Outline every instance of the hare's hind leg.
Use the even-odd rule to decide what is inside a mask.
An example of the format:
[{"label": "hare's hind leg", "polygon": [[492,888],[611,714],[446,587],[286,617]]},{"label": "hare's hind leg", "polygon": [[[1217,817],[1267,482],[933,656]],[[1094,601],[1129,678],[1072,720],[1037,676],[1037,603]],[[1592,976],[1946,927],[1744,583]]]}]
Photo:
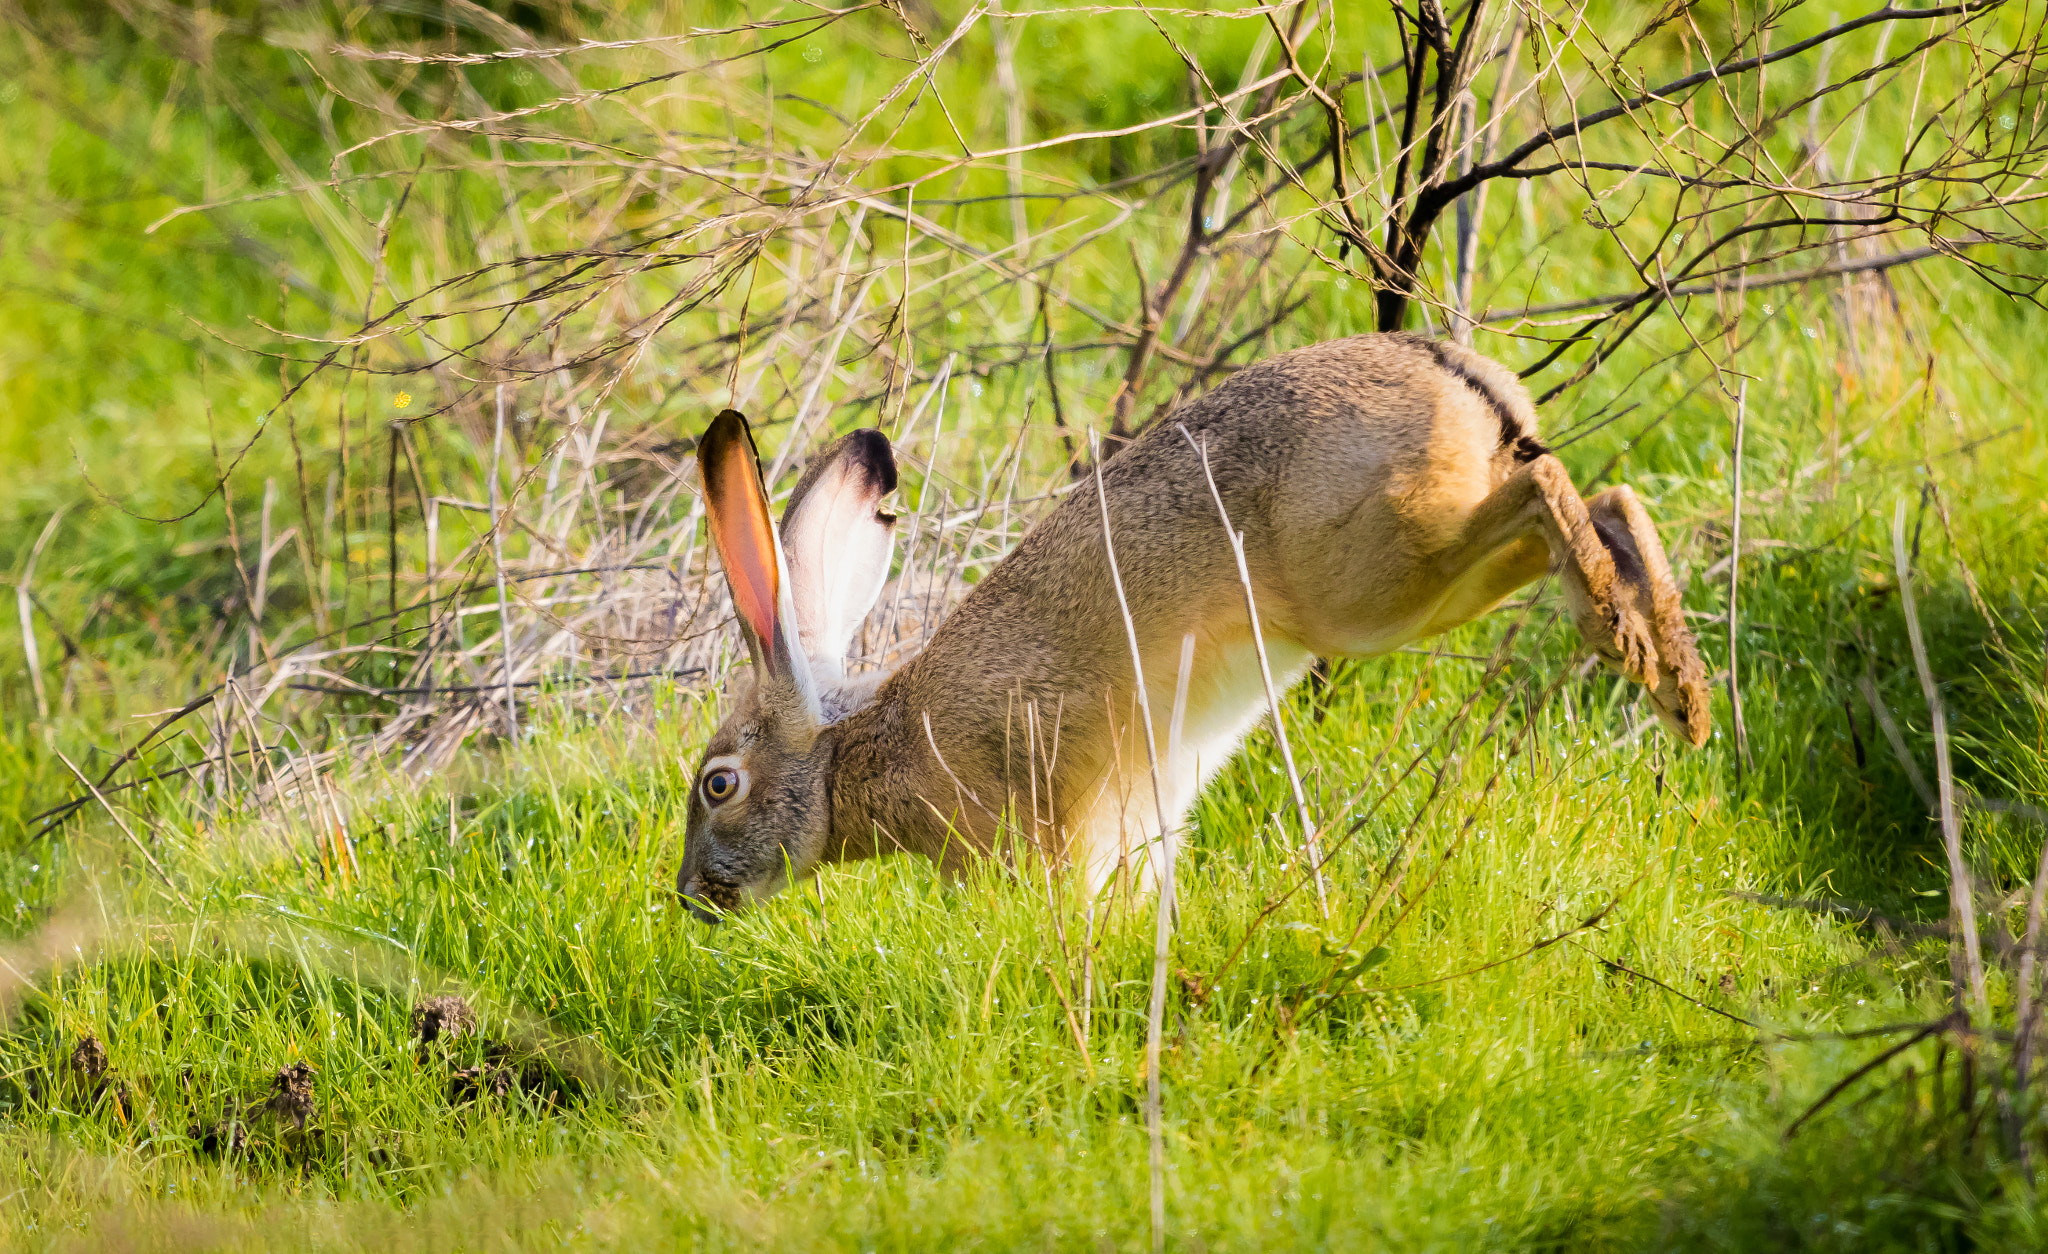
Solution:
[{"label": "hare's hind leg", "polygon": [[1703,745],[1710,731],[1709,698],[1705,667],[1684,619],[1680,592],[1676,587],[1661,540],[1647,513],[1630,488],[1624,485],[1605,490],[1584,502],[1596,533],[1614,561],[1619,587],[1638,615],[1649,623],[1660,665],[1654,681],[1650,681],[1652,705],[1673,731],[1695,746]]},{"label": "hare's hind leg", "polygon": [[1516,527],[1527,532],[1473,562],[1455,580],[1417,636],[1426,638],[1451,630],[1492,610],[1510,595],[1545,574],[1550,569],[1550,552],[1543,536],[1533,532],[1527,516],[1516,519]]},{"label": "hare's hind leg", "polygon": [[1559,572],[1570,610],[1581,635],[1610,667],[1648,688],[1659,713],[1688,743],[1703,744],[1707,725],[1704,673],[1687,631],[1661,543],[1641,506],[1626,488],[1611,489],[1589,502],[1580,497],[1562,463],[1547,453],[1520,466],[1472,511],[1457,543],[1436,560],[1438,574],[1449,587],[1426,631],[1442,631],[1469,619],[1544,572],[1546,563]]},{"label": "hare's hind leg", "polygon": [[1551,568],[1560,571],[1575,622],[1591,646],[1630,677],[1655,686],[1657,659],[1648,626],[1625,598],[1616,597],[1616,564],[1562,463],[1547,453],[1519,466],[1471,511],[1456,543],[1434,560],[1436,577],[1449,589],[1430,623],[1430,630],[1444,630],[1469,619]]}]

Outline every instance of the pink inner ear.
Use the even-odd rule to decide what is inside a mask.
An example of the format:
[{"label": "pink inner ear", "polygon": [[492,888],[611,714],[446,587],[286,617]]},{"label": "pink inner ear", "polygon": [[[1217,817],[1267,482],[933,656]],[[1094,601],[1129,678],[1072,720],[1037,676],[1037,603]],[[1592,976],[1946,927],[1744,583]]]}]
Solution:
[{"label": "pink inner ear", "polygon": [[771,659],[781,651],[778,623],[779,591],[774,535],[751,444],[742,426],[730,433],[717,430],[723,423],[715,423],[713,432],[707,434],[703,465],[711,533],[727,575],[737,613]]}]

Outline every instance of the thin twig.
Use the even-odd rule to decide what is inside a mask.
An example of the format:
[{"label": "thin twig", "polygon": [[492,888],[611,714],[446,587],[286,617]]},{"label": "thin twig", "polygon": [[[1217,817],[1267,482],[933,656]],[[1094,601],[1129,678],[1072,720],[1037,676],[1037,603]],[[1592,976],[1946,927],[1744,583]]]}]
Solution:
[{"label": "thin twig", "polygon": [[1791,1140],[1801,1127],[1856,1082],[1930,1036],[1956,1025],[1958,1021],[1954,1015],[1935,1023],[1923,1026],[1907,1039],[1887,1048],[1834,1084],[1787,1127],[1781,1138],[1786,1141]]},{"label": "thin twig", "polygon": [[1603,957],[1593,950],[1574,941],[1566,942],[1586,953],[1604,966],[1655,986],[1711,1013],[1751,1028],[1761,1028],[1759,1024],[1694,997],[1664,982],[1628,966],[1620,961]]},{"label": "thin twig", "polygon": [[1930,924],[1880,912],[1874,908],[1849,902],[1796,898],[1738,890],[1728,890],[1723,894],[1733,899],[1781,909],[1796,909],[1837,917],[1854,924],[1878,924],[1893,931],[1910,935],[1949,936],[1953,929],[1947,924]]},{"label": "thin twig", "polygon": [[509,739],[516,744],[519,736],[514,680],[512,629],[506,591],[503,550],[504,525],[501,510],[500,472],[505,425],[505,384],[499,383],[496,390],[495,418],[491,468],[489,477],[493,559],[495,574],[501,646],[503,691]]},{"label": "thin twig", "polygon": [[[1772,287],[1803,284],[1827,278],[1879,272],[1953,254],[1953,249],[1922,247],[1881,256],[1844,262],[1838,261],[1798,271],[1749,275],[1746,267],[1762,262],[1741,263],[1743,289],[1751,292]],[[1646,298],[1641,289],[1629,292],[1546,303],[1476,315],[1475,322],[1484,324],[1512,323],[1528,319],[1635,304]],[[1717,283],[1704,282],[1670,287],[1666,294],[1671,298],[1714,295],[1720,287]],[[1973,241],[1959,241],[1957,246],[1968,247]]]},{"label": "thin twig", "polygon": [[189,908],[191,902],[172,881],[159,862],[89,778],[60,751],[53,749],[53,753],[80,782],[85,785],[106,812],[180,903]]},{"label": "thin twig", "polygon": [[2038,1034],[2040,1001],[2036,986],[2037,947],[2043,922],[2044,904],[2048,904],[2048,839],[2044,841],[2029,899],[2016,982],[2015,1020],[2017,1035],[2013,1076],[2005,1113],[2008,1150],[2019,1160],[2030,1179],[2033,1171],[2031,1142],[2022,1135],[2020,1106],[2027,1092],[2034,1049]]},{"label": "thin twig", "polygon": [[1855,686],[1873,715],[1909,782],[1930,813],[1937,809],[1936,797],[1907,746],[1901,732],[1882,697],[1871,674],[1867,671],[1855,679]]}]

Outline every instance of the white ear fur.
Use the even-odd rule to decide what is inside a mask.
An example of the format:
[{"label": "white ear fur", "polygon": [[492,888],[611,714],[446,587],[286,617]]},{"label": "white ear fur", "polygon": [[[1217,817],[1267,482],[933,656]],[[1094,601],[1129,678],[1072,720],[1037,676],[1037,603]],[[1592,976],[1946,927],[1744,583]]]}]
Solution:
[{"label": "white ear fur", "polygon": [[826,721],[814,669],[801,662],[808,656],[801,652],[801,630],[795,608],[794,590],[795,584],[790,571],[786,550],[778,532],[775,538],[777,567],[780,573],[778,627],[782,637],[782,654],[793,661],[786,676],[795,686],[809,711],[814,724],[823,725]]},{"label": "white ear fur", "polygon": [[781,537],[796,625],[804,652],[820,680],[836,681],[845,675],[845,661],[857,631],[879,597],[888,575],[892,554],[895,516],[879,511],[880,501],[896,487],[897,475],[888,439],[877,430],[856,431],[829,446],[812,464],[795,489],[783,518]]}]

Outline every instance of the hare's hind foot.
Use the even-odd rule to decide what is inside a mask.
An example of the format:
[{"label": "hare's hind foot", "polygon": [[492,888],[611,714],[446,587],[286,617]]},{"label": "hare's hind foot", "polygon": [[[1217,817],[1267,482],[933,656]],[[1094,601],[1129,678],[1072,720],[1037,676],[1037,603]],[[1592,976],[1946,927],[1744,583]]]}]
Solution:
[{"label": "hare's hind foot", "polygon": [[1703,746],[1710,731],[1709,702],[1704,669],[1689,630],[1684,625],[1681,600],[1655,527],[1630,488],[1617,486],[1582,501],[1559,462],[1547,456],[1530,465],[1545,486],[1546,529],[1560,558],[1565,591],[1581,634],[1610,668],[1644,687],[1661,722],[1692,747]]},{"label": "hare's hind foot", "polygon": [[1639,635],[1655,661],[1640,672],[1625,667],[1623,672],[1647,686],[1659,717],[1678,735],[1696,748],[1704,744],[1710,733],[1710,701],[1706,670],[1692,635],[1684,623],[1682,603],[1660,539],[1648,515],[1630,488],[1624,485],[1608,489],[1584,501],[1590,523],[1614,569],[1614,591],[1611,600],[1630,621],[1630,635]]},{"label": "hare's hind foot", "polygon": [[1472,511],[1459,541],[1437,567],[1452,589],[1424,630],[1429,635],[1469,619],[1550,568],[1559,573],[1572,617],[1583,638],[1610,668],[1645,686],[1661,720],[1691,746],[1703,745],[1709,732],[1709,704],[1704,668],[1683,618],[1680,596],[1653,524],[1628,487],[1611,488],[1589,500],[1580,497],[1561,461],[1545,453],[1520,466]]}]

